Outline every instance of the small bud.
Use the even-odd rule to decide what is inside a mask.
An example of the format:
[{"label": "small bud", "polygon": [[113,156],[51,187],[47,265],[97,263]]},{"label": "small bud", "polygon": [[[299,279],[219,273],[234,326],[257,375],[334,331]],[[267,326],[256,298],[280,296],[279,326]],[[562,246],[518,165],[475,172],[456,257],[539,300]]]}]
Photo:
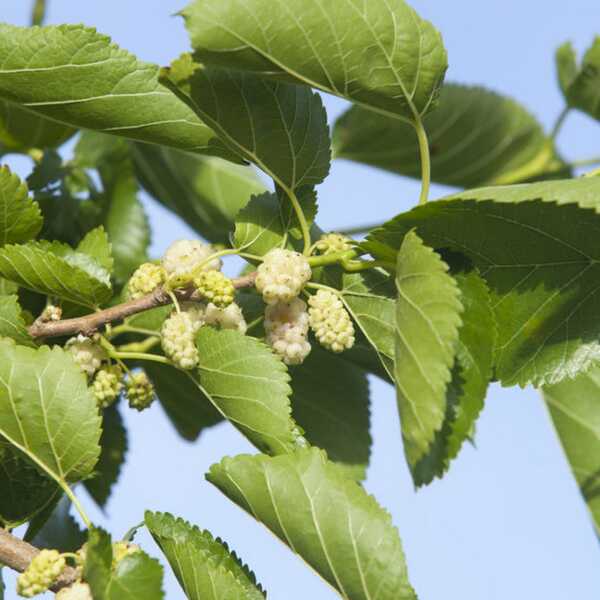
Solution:
[{"label": "small bud", "polygon": [[73,355],[75,361],[84,373],[85,373],[91,378],[100,367],[103,361],[109,359],[104,349],[99,345],[95,339],[80,334],[68,340],[65,346]]},{"label": "small bud", "polygon": [[19,595],[29,598],[39,594],[49,589],[62,573],[66,565],[66,560],[58,551],[43,549],[31,561],[28,567],[17,579],[17,591]]},{"label": "small bud", "polygon": [[[162,260],[162,264],[172,285],[174,280],[180,283],[189,283],[194,275],[194,270],[207,260],[215,251],[211,245],[203,243],[197,240],[179,240],[172,243],[165,253]],[[216,270],[220,270],[222,263],[220,259],[216,258],[203,265],[202,271]]]},{"label": "small bud", "polygon": [[322,254],[333,254],[347,251],[352,249],[352,239],[337,233],[329,233],[327,234],[323,234],[319,240],[315,245],[315,248]]},{"label": "small bud", "polygon": [[54,322],[59,321],[62,317],[62,307],[50,304],[45,307],[40,316],[39,319],[44,322]]},{"label": "small bud", "polygon": [[205,312],[205,319],[207,324],[220,326],[223,329],[234,329],[245,335],[247,329],[247,324],[241,309],[236,303],[232,303],[225,308],[219,308],[210,302],[206,307]]},{"label": "small bud", "polygon": [[195,337],[199,327],[203,324],[202,320],[191,312],[184,311],[180,313],[174,313],[164,321],[161,331],[161,339],[162,347],[167,357],[171,359],[175,365],[184,370],[190,370],[197,366],[199,357],[195,342]]},{"label": "small bud", "polygon": [[342,302],[337,295],[332,292],[320,289],[309,300],[309,312],[310,326],[320,344],[337,354],[354,346],[354,327],[351,319]]},{"label": "small bud", "polygon": [[289,302],[299,295],[305,284],[310,278],[312,274],[307,258],[296,252],[278,248],[270,250],[264,257],[264,259],[257,269],[256,288],[263,296],[264,302],[270,305],[280,302]]},{"label": "small bud", "polygon": [[127,285],[127,293],[129,298],[133,300],[138,299],[151,293],[158,287],[164,283],[166,278],[166,274],[164,268],[160,265],[149,263],[144,263],[137,268],[131,277]]},{"label": "small bud", "polygon": [[117,564],[127,556],[137,553],[141,551],[140,547],[136,544],[120,541],[113,543],[113,561],[112,565],[113,569],[116,568]]},{"label": "small bud", "polygon": [[311,348],[310,344],[307,340],[308,328],[308,315],[306,311],[306,303],[298,298],[294,298],[291,302],[286,303],[282,302],[266,307],[264,325],[267,336],[267,342],[286,364],[293,365],[301,364],[310,352]]},{"label": "small bud", "polygon": [[127,386],[126,393],[130,407],[135,409],[141,411],[149,407],[155,399],[155,393],[153,385],[144,371],[130,374],[126,385]]},{"label": "small bud", "polygon": [[219,308],[223,308],[229,305],[234,301],[235,289],[231,280],[224,275],[219,271],[211,270],[213,271],[202,271],[194,280],[194,285],[197,291],[207,300]]},{"label": "small bud", "polygon": [[99,409],[103,409],[108,407],[117,399],[123,388],[123,371],[118,364],[104,366],[98,371],[92,383],[91,387]]},{"label": "small bud", "polygon": [[77,582],[68,587],[62,589],[55,595],[55,600],[93,600],[93,598],[90,587],[87,583]]}]

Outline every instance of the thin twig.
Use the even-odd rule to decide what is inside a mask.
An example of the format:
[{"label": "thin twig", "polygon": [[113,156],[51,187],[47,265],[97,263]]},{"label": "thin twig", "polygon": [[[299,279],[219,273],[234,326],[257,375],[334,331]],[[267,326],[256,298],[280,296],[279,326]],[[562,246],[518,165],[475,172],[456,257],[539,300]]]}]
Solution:
[{"label": "thin twig", "polygon": [[[13,535],[4,529],[0,528],[0,563],[7,566],[15,571],[22,572],[27,568],[31,561],[41,550]],[[55,592],[74,583],[77,578],[77,574],[74,568],[67,566],[57,581],[51,588]]]},{"label": "thin twig", "polygon": [[[155,308],[171,304],[172,300],[167,291],[160,287],[150,294],[139,299],[126,302],[82,317],[46,322],[37,320],[28,329],[30,335],[34,338],[46,338],[70,336],[78,334],[91,335],[107,324]],[[202,297],[194,289],[175,290],[175,295],[179,301],[204,301]],[[233,280],[234,288],[239,289],[253,286],[257,274],[254,272]]]}]

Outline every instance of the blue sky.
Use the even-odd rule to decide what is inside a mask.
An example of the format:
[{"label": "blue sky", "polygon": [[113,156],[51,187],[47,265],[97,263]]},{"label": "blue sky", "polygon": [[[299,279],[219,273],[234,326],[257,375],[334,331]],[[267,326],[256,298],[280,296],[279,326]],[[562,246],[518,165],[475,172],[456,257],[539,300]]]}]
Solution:
[{"label": "blue sky", "polygon": [[[491,388],[478,428],[475,447],[465,448],[445,479],[415,493],[404,462],[393,388],[376,380],[371,381],[373,452],[366,486],[392,514],[404,542],[411,580],[422,600],[528,600],[532,598],[594,600],[600,597],[600,548],[542,402],[534,390]],[[94,521],[119,536],[141,519],[145,508],[169,511],[221,536],[249,563],[274,600],[332,600],[339,597],[278,541],[203,480],[208,467],[223,456],[254,451],[232,427],[224,423],[204,433],[198,443],[188,445],[177,437],[158,405],[140,415],[124,411],[130,431],[130,451],[123,475],[104,516],[82,492],[82,497]],[[483,85],[522,101],[548,128],[563,107],[553,70],[553,50],[568,38],[582,51],[600,31],[597,0],[545,1],[490,0],[483,2],[456,0],[449,2],[412,1],[413,6],[441,30],[450,57],[449,81]],[[170,16],[183,6],[183,0],[143,0],[89,2],[50,0],[48,23],[84,23],[93,25],[142,59],[164,64],[189,47],[181,19]],[[320,223],[325,230],[381,221],[415,204],[419,183],[348,163],[334,163],[330,177],[319,189]],[[559,148],[570,159],[600,155],[600,125],[581,115],[572,115],[559,138]],[[190,233],[178,220],[146,198],[154,230],[153,253],[159,254],[171,241]],[[26,24],[30,2],[14,0],[2,3],[0,18],[11,23]],[[174,600],[184,597],[170,573],[166,579],[167,599]],[[343,101],[327,97],[324,102],[332,119],[346,107]],[[26,161],[12,158],[8,161],[19,173],[25,173]],[[159,553],[146,535],[139,538],[151,554]],[[441,196],[448,190],[434,185],[432,196]]]}]

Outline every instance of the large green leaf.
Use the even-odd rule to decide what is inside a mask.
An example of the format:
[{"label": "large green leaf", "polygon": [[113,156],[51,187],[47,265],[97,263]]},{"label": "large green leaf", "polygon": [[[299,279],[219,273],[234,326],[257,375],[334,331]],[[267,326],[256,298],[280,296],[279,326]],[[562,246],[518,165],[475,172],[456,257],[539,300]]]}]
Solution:
[{"label": "large green leaf", "polygon": [[0,101],[0,154],[13,152],[24,153],[33,148],[38,149],[50,148],[59,146],[72,136],[76,132],[72,128],[48,119],[43,118],[30,111],[10,102]]},{"label": "large green leaf", "polygon": [[408,232],[398,251],[396,278],[397,293],[395,332],[396,347],[395,358],[395,381],[406,457],[411,468],[427,454],[437,432],[441,429],[446,411],[446,394],[456,353],[456,346],[463,308],[456,280],[449,274],[447,264],[413,232]]},{"label": "large green leaf", "polygon": [[0,337],[8,337],[13,339],[19,344],[27,346],[35,346],[35,343],[29,334],[23,317],[21,308],[16,295],[0,295]]},{"label": "large green leaf", "polygon": [[240,71],[208,68],[193,62],[189,55],[185,55],[173,63],[169,71],[168,81],[189,104],[198,115],[215,130],[231,149],[259,167],[281,185],[291,190],[304,186],[312,186],[322,182],[329,172],[330,162],[330,144],[327,117],[320,96],[307,87],[267,80]]},{"label": "large green leaf", "polygon": [[203,531],[181,519],[177,519],[168,513],[157,513],[145,512],[145,523],[153,537],[167,558],[180,584],[189,600],[263,600],[267,596],[256,583],[255,576],[221,540],[215,539],[207,530]]},{"label": "large green leaf", "polygon": [[209,128],[180,100],[158,81],[158,67],[140,60],[111,42],[109,38],[81,25],[67,25],[26,28],[4,24],[0,25],[0,97],[19,104],[44,116],[73,126],[100,131],[144,141],[167,145],[193,151],[222,154],[226,151]]},{"label": "large green leaf", "polygon": [[113,570],[113,553],[110,536],[102,530],[97,528],[90,528],[88,535],[88,540],[86,548],[86,557],[83,571],[84,579],[90,586],[95,600],[161,600],[165,597],[162,588],[163,570],[161,565],[141,550],[127,556],[118,562]]},{"label": "large green leaf", "polygon": [[112,247],[112,254],[115,261],[114,276],[119,285],[124,284],[139,265],[147,260],[147,253],[150,242],[150,230],[148,220],[141,202],[138,197],[138,187],[129,143],[120,139],[115,143],[115,138],[93,132],[83,132],[77,147],[81,160],[93,158],[90,154],[89,147],[104,148],[102,154],[93,160],[93,165],[99,172],[102,179],[104,212],[102,219]]},{"label": "large green leaf", "polygon": [[112,254],[112,248],[106,231],[102,225],[89,231],[80,242],[76,248],[77,252],[85,254],[92,258],[106,271],[111,274],[114,264],[114,260]]},{"label": "large green leaf", "polygon": [[295,420],[305,432],[306,439],[313,445],[324,449],[332,461],[341,466],[349,477],[359,480],[365,479],[370,455],[371,437],[369,431],[370,419],[368,382],[365,372],[337,356],[314,345],[312,351],[303,364],[292,369],[292,407]]},{"label": "large green leaf", "polygon": [[86,254],[75,251],[68,246],[57,242],[48,243],[44,241],[18,245],[8,245],[0,249],[0,275],[32,291],[57,297],[84,306],[93,308],[107,301],[112,295],[109,273],[91,257]]},{"label": "large green leaf", "polygon": [[[562,163],[556,156],[553,144],[537,120],[524,107],[513,100],[482,88],[450,84],[442,88],[439,107],[425,118],[424,123],[430,143],[432,180],[439,183],[466,188],[486,184],[504,184],[542,177],[550,171],[554,173],[562,168]],[[410,124],[355,106],[342,115],[335,124],[333,136],[335,156],[363,163],[415,178],[421,177],[418,141]]]},{"label": "large green leaf", "polygon": [[440,35],[430,23],[422,19],[402,0],[348,0],[333,2],[326,0],[232,0],[228,2],[217,0],[195,0],[183,12],[197,58],[205,63],[245,70],[263,75],[294,80],[384,112],[411,120],[432,108],[447,67],[447,57]]},{"label": "large green leaf", "polygon": [[441,477],[449,467],[450,461],[457,456],[465,440],[472,438],[475,428],[475,423],[483,407],[486,393],[492,374],[493,354],[496,332],[488,289],[484,281],[475,270],[454,273],[454,277],[459,287],[464,311],[461,315],[462,323],[456,348],[456,357],[452,372],[452,377],[446,392],[446,407],[443,425],[436,435],[428,453],[412,468],[412,475],[416,485],[428,484],[436,477]]},{"label": "large green leaf", "polygon": [[204,429],[211,427],[223,420],[222,416],[214,407],[195,382],[184,373],[169,366],[156,363],[145,363],[144,369],[153,381],[157,397],[171,422],[181,436],[188,441],[195,441]]},{"label": "large green leaf", "polygon": [[184,152],[164,147],[138,143],[131,146],[131,151],[137,175],[146,191],[165,206],[176,213],[193,229],[210,242],[225,243],[229,241],[229,234],[233,227],[234,218],[242,207],[250,200],[251,195],[263,192],[265,188],[253,168],[234,164],[223,159]]},{"label": "large green leaf", "polygon": [[38,469],[16,448],[4,439],[0,437],[0,491],[0,526],[8,528],[15,527],[29,520],[52,503],[58,494],[58,489],[55,482],[40,473]]},{"label": "large green leaf", "polygon": [[598,534],[600,535],[600,369],[596,367],[572,380],[566,380],[558,384],[544,388],[544,396],[557,432],[579,486],[592,514]]},{"label": "large green leaf", "polygon": [[58,347],[51,349],[45,346],[36,350],[16,345],[11,340],[0,339],[0,434],[60,484],[81,480],[91,473],[98,459],[100,451],[98,443],[101,431],[101,426],[95,401],[87,386],[86,378],[74,361],[70,353]]},{"label": "large green leaf", "polygon": [[343,476],[335,465],[328,461],[323,451],[313,448],[274,458],[263,455],[244,455],[225,459],[219,464],[212,466],[206,478],[232,500],[265,525],[313,568],[347,600],[367,600],[375,598],[382,600],[415,600],[416,596],[409,583],[400,539],[388,513],[354,481]]},{"label": "large green leaf", "polygon": [[128,448],[127,433],[121,416],[116,406],[114,405],[102,412],[102,433],[100,439],[101,452],[92,478],[87,479],[84,483],[85,488],[99,506],[104,507],[109,499],[112,488],[118,480]]},{"label": "large green leaf", "polygon": [[561,46],[557,52],[557,66],[560,84],[569,106],[579,109],[595,119],[600,120],[600,37],[596,37],[592,45],[584,54],[581,65],[577,66],[575,52],[572,46],[568,44]]},{"label": "large green leaf", "polygon": [[600,177],[479,189],[461,193],[400,215],[370,235],[366,247],[382,260],[392,260],[406,233],[414,227],[427,244],[438,249],[448,248],[467,255],[484,277],[490,289],[492,305],[499,333],[495,356],[495,375],[506,385],[556,383],[563,378],[572,377],[585,368],[600,354],[600,323],[597,318],[600,307],[598,289],[600,277],[600,250],[595,240],[600,227],[600,217],[594,209],[600,203]]},{"label": "large green leaf", "polygon": [[8,167],[2,166],[0,170],[0,246],[11,243],[25,242],[33,238],[40,232],[43,222],[39,206],[28,197],[27,187],[16,175],[12,174]]},{"label": "large green leaf", "polygon": [[289,375],[284,364],[262,342],[232,330],[216,330],[210,327],[202,327],[198,335],[197,343],[200,359],[196,381],[203,392],[223,416],[229,420],[254,444],[262,451],[278,454],[292,451],[303,441],[291,416]]}]

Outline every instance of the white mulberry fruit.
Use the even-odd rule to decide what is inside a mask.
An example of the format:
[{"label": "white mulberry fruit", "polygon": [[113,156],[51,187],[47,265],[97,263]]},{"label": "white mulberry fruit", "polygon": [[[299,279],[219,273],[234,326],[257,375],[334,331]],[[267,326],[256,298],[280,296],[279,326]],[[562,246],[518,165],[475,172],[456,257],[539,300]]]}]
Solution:
[{"label": "white mulberry fruit", "polygon": [[271,306],[277,302],[289,302],[300,294],[306,282],[310,280],[312,273],[307,258],[296,252],[284,249],[276,248],[271,250],[264,256],[264,260],[257,269],[256,288],[263,296],[264,302]]},{"label": "white mulberry fruit", "polygon": [[68,340],[65,346],[72,354],[75,361],[84,373],[91,377],[101,367],[102,361],[107,360],[107,355],[104,349],[99,345],[95,339],[80,334]]},{"label": "white mulberry fruit", "polygon": [[49,589],[62,573],[66,565],[66,559],[56,550],[51,550],[43,549],[31,561],[26,570],[17,578],[17,591],[19,595],[29,598],[39,594]]},{"label": "white mulberry fruit", "polygon": [[190,370],[197,366],[199,357],[195,342],[196,333],[203,322],[190,312],[184,311],[180,313],[174,313],[164,321],[161,331],[161,339],[162,347],[167,357],[171,359],[175,365],[184,370]]},{"label": "white mulberry fruit", "polygon": [[235,303],[231,304],[225,308],[220,308],[211,303],[206,306],[205,313],[205,319],[207,324],[212,325],[217,325],[224,329],[233,329],[238,331],[242,334],[245,334],[247,330],[247,324],[240,306]]},{"label": "white mulberry fruit", "polygon": [[166,278],[165,269],[160,265],[152,263],[142,263],[136,270],[131,277],[127,285],[127,293],[129,298],[133,300],[138,299],[151,293],[158,287],[164,283]]},{"label": "white mulberry fruit", "polygon": [[119,365],[105,365],[97,372],[92,384],[92,391],[96,401],[98,408],[103,409],[108,407],[117,399],[123,388],[123,371]]},{"label": "white mulberry fruit", "polygon": [[208,301],[220,308],[225,308],[233,302],[235,293],[235,289],[232,281],[218,270],[202,271],[194,280],[194,286],[199,293]]},{"label": "white mulberry fruit", "polygon": [[315,248],[321,253],[326,255],[329,254],[344,252],[352,249],[352,239],[338,233],[329,233],[322,235],[315,245]]},{"label": "white mulberry fruit", "polygon": [[135,373],[131,373],[127,381],[126,388],[126,394],[130,407],[135,409],[141,411],[149,407],[154,400],[155,396],[154,386],[144,371]]},{"label": "white mulberry fruit", "polygon": [[337,295],[326,290],[318,290],[316,294],[309,298],[309,314],[310,326],[320,344],[336,353],[349,349],[354,345],[355,337],[354,327],[350,317],[342,302]]},{"label": "white mulberry fruit", "polygon": [[77,582],[68,587],[62,589],[55,595],[55,600],[93,600],[93,598],[90,587],[87,583]]},{"label": "white mulberry fruit", "polygon": [[[194,271],[198,267],[216,251],[211,245],[203,243],[197,240],[179,240],[172,243],[165,253],[162,259],[162,264],[168,276],[169,280],[179,280],[182,282],[190,281],[194,275]],[[222,263],[219,258],[215,258],[203,265],[201,271],[220,270]]]},{"label": "white mulberry fruit", "polygon": [[291,365],[301,364],[310,353],[311,347],[307,339],[309,324],[306,303],[297,297],[289,302],[280,302],[266,307],[264,325],[267,336],[267,342],[286,364]]}]

